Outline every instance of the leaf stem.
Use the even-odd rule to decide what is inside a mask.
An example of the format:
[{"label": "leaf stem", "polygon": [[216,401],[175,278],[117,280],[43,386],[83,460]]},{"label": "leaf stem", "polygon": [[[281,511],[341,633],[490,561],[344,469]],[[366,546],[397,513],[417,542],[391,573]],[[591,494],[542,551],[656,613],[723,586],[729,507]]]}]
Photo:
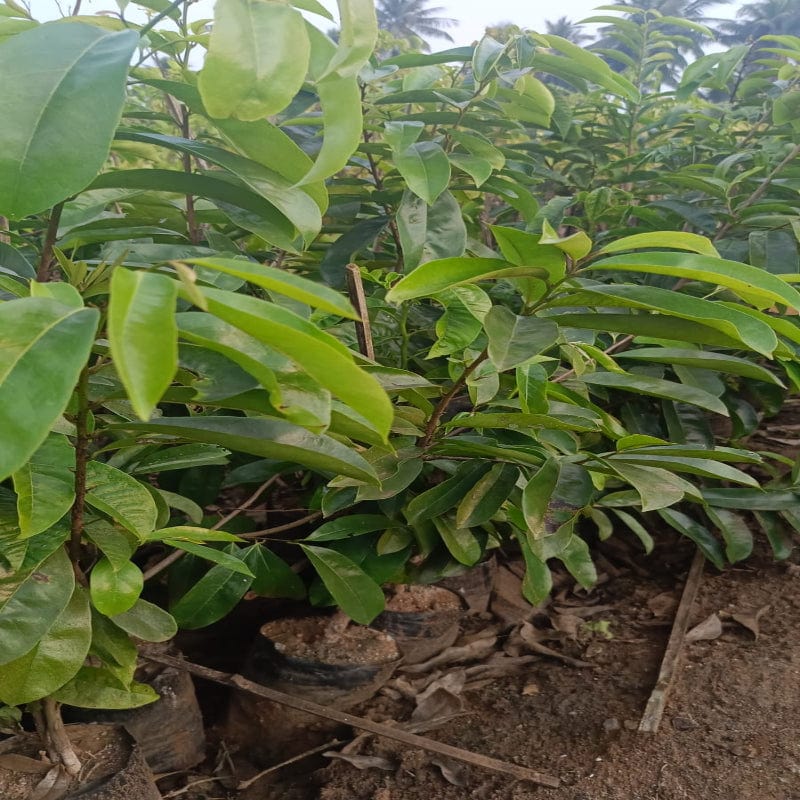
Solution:
[{"label": "leaf stem", "polygon": [[88,364],[81,372],[76,389],[78,407],[75,422],[76,428],[75,461],[75,500],[71,509],[69,555],[78,580],[85,586],[86,579],[79,565],[84,524],[84,515],[87,486],[87,463],[89,459],[89,448],[90,436],[88,431],[89,405],[88,393],[89,369]]},{"label": "leaf stem", "polygon": [[183,4],[187,0],[173,0],[173,2],[165,9],[152,18],[149,22],[140,29],[139,34],[141,38],[152,29],[173,11]]},{"label": "leaf stem", "polygon": [[50,269],[53,257],[53,251],[56,239],[61,215],[63,209],[64,201],[54,206],[51,212],[46,231],[36,277],[37,281],[42,282],[47,282],[53,279]]}]

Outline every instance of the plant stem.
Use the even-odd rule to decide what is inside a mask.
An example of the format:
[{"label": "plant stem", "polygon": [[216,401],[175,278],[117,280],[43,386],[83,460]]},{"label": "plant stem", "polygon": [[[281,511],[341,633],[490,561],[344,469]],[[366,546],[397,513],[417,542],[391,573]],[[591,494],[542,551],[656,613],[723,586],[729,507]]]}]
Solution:
[{"label": "plant stem", "polygon": [[[398,228],[391,208],[384,203],[383,207],[386,214],[390,219],[389,226],[391,234],[395,244],[397,256],[396,265],[398,272],[403,272],[403,251]],[[383,191],[384,187],[382,176],[371,153],[367,153],[367,158],[375,187],[379,191]],[[363,138],[366,145],[370,142],[370,136],[368,131],[364,131]]]},{"label": "plant stem", "polygon": [[53,279],[50,269],[53,257],[53,250],[57,235],[58,228],[64,203],[62,202],[54,206],[51,212],[45,236],[41,255],[37,271],[36,279],[40,282],[47,282]]},{"label": "plant stem", "polygon": [[64,728],[59,705],[52,697],[46,697],[41,702],[46,728],[46,735],[50,745],[57,755],[60,762],[67,773],[72,776],[76,776],[80,773],[82,765],[75,752]]},{"label": "plant stem", "polygon": [[75,421],[76,433],[75,456],[76,460],[75,471],[75,499],[71,511],[71,519],[69,549],[69,555],[78,580],[85,585],[86,580],[80,568],[81,544],[83,532],[87,474],[87,464],[89,457],[89,448],[90,436],[88,432],[89,405],[88,394],[89,369],[88,365],[81,372],[76,389],[78,408]]},{"label": "plant stem", "polygon": [[437,427],[443,415],[446,411],[452,401],[458,393],[464,386],[469,377],[488,356],[488,352],[485,348],[476,358],[473,362],[468,365],[450,389],[442,398],[434,410],[428,422],[424,436],[419,443],[422,448],[428,447],[433,438]]},{"label": "plant stem", "polygon": [[[201,232],[197,225],[195,213],[194,199],[192,194],[185,195],[187,228],[190,241],[193,245],[197,245],[200,241],[201,237]],[[191,139],[190,120],[190,113],[186,105],[181,104],[180,109],[180,123],[182,135],[184,139]],[[183,169],[186,174],[192,174],[192,156],[188,153],[184,153],[182,157]]]},{"label": "plant stem", "polygon": [[168,7],[154,17],[145,25],[140,30],[139,34],[141,38],[152,29],[173,11],[183,4],[187,0],[174,0]]}]

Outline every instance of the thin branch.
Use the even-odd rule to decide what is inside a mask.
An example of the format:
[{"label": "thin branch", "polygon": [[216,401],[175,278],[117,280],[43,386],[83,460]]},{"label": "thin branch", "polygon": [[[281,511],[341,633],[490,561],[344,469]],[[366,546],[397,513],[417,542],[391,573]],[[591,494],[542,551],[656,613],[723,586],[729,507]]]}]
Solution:
[{"label": "thin branch", "polygon": [[77,776],[81,770],[81,764],[66,733],[61,716],[59,705],[52,697],[46,697],[41,701],[46,727],[46,734],[53,749],[58,754],[58,758],[64,769],[71,776]]},{"label": "thin branch", "polygon": [[638,728],[639,732],[648,733],[656,733],[660,725],[667,699],[675,678],[692,608],[702,577],[705,560],[703,553],[697,548],[692,562],[662,662],[658,678],[650,697]]},{"label": "thin branch", "polygon": [[469,377],[488,356],[487,350],[483,350],[476,358],[464,371],[451,388],[442,398],[434,410],[430,418],[426,427],[425,434],[421,440],[420,445],[422,448],[426,448],[432,440],[439,422],[452,401],[458,393],[465,385]]},{"label": "thin branch", "polygon": [[369,359],[375,361],[375,353],[365,293],[359,266],[351,263],[347,265],[345,274],[349,298],[360,318],[355,324],[356,333],[359,345],[359,351]]},{"label": "thin branch", "polygon": [[88,430],[89,414],[88,390],[89,386],[89,370],[87,364],[81,372],[76,389],[78,407],[75,421],[76,431],[75,454],[75,471],[74,478],[75,496],[70,515],[70,528],[69,555],[78,580],[85,585],[86,581],[80,567],[81,548],[84,524],[84,515],[87,485],[87,463],[89,459],[89,451],[90,435]]},{"label": "thin branch", "polygon": [[322,512],[316,511],[292,522],[256,531],[240,534],[240,538],[247,539],[251,539],[263,537],[280,533],[301,527],[306,524],[322,516]]},{"label": "thin branch", "polygon": [[53,258],[53,250],[57,236],[58,228],[64,204],[65,203],[61,202],[54,206],[51,212],[44,240],[36,278],[40,282],[46,282],[52,279],[50,268]]},{"label": "thin branch", "polygon": [[228,674],[199,665],[163,655],[141,654],[148,660],[186,671],[193,675],[218,683],[302,712],[356,728],[399,742],[413,748],[417,748],[455,759],[461,762],[507,775],[519,780],[523,780],[558,789],[560,782],[557,777],[515,764],[488,757],[481,753],[475,753],[449,745],[394,727],[321,705],[260,685],[237,674]]},{"label": "thin branch", "polygon": [[[279,475],[274,475],[260,485],[252,495],[240,505],[225,516],[212,526],[211,530],[218,530],[249,508],[262,496],[264,492],[278,480]],[[172,553],[145,571],[143,576],[144,580],[148,580],[163,571],[181,558],[185,553],[181,550],[174,550]]]},{"label": "thin branch", "polygon": [[176,9],[182,5],[187,0],[173,0],[173,2],[165,9],[152,18],[149,22],[140,29],[139,35],[142,37]]},{"label": "thin branch", "polygon": [[293,757],[267,768],[249,779],[241,781],[236,787],[237,791],[243,791],[266,776],[273,774],[285,767],[303,760],[314,755],[325,752],[342,743],[340,739],[333,739],[323,744],[308,750]]}]

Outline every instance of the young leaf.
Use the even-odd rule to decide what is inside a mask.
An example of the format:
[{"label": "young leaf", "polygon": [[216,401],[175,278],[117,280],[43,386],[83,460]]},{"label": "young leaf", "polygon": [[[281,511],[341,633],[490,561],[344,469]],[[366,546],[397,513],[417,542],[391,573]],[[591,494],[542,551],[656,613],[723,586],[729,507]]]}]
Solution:
[{"label": "young leaf", "polygon": [[204,66],[198,76],[198,86],[204,104],[210,116],[221,118],[235,117],[242,120],[257,120],[276,114],[286,108],[302,86],[306,76],[310,53],[310,43],[303,17],[298,11],[285,4],[260,0],[226,0],[216,5],[214,22]]},{"label": "young leaf", "polygon": [[53,424],[66,408],[81,371],[87,362],[100,314],[96,309],[70,309],[55,301],[44,298],[23,298],[0,303],[0,339],[4,342],[0,352],[0,439],[3,443],[0,453],[0,480],[4,480],[23,466],[45,440]]},{"label": "young leaf", "polygon": [[108,558],[101,558],[92,570],[90,577],[90,591],[92,602],[95,608],[103,614],[110,617],[130,610],[139,598],[143,587],[143,576],[141,570],[133,563],[129,561],[121,565],[117,570]]},{"label": "young leaf", "polygon": [[235,545],[231,545],[233,553],[212,548],[182,539],[170,539],[164,538],[164,544],[186,552],[212,562],[232,572],[239,573],[252,579],[252,573],[240,557],[240,551]]},{"label": "young leaf", "polygon": [[100,461],[92,460],[87,465],[86,502],[138,536],[144,536],[156,527],[157,510],[153,497],[141,483],[123,472]]},{"label": "young leaf", "polygon": [[177,631],[177,626],[175,620],[168,612],[153,604],[140,598],[129,610],[112,618],[113,623],[130,635],[138,639],[149,642],[160,642],[167,641],[173,637]]},{"label": "young leaf", "polygon": [[522,363],[550,348],[558,338],[559,332],[557,324],[547,319],[518,316],[504,306],[496,305],[486,316],[484,324],[489,341],[488,352],[490,358],[499,371],[504,371]]},{"label": "young leaf", "polygon": [[53,694],[53,698],[58,702],[80,708],[95,708],[109,710],[115,709],[119,710],[135,708],[152,703],[160,699],[159,695],[150,685],[132,682],[127,686],[122,686],[116,674],[108,668],[83,666],[72,679]]},{"label": "young leaf", "polygon": [[6,120],[0,131],[0,215],[18,219],[45,210],[85,188],[102,168],[122,112],[129,62],[140,39],[135,31],[106,32],[95,26],[69,21],[58,21],[40,25],[9,38],[0,51],[0,83],[4,88],[0,101],[0,119]]},{"label": "young leaf", "polygon": [[178,291],[176,283],[166,276],[150,272],[129,270],[119,267],[113,271],[108,312],[108,336],[115,367],[122,381],[135,412],[143,420],[149,419],[156,405],[172,381],[178,364],[178,336],[175,318],[175,303]]},{"label": "young leaf", "polygon": [[301,544],[302,550],[316,570],[326,588],[342,611],[358,623],[367,625],[384,610],[385,601],[382,589],[358,565],[345,556],[333,550]]},{"label": "young leaf", "polygon": [[425,201],[431,207],[448,186],[450,179],[450,163],[442,147],[437,143],[429,141],[415,143],[401,152],[395,152],[394,162],[397,169],[405,180],[409,190]]}]

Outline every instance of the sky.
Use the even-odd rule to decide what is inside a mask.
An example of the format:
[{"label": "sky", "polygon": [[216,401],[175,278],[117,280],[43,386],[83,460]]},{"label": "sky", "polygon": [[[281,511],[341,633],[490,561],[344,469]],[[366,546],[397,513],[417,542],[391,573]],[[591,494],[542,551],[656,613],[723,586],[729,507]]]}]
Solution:
[{"label": "sky", "polygon": [[[539,0],[460,0],[431,0],[431,7],[442,6],[441,16],[456,18],[460,21],[459,27],[448,30],[458,44],[468,44],[482,36],[485,27],[503,22],[511,22],[524,28],[541,31],[545,30],[545,20],[554,20],[562,16],[578,21],[591,15],[594,8],[614,0],[559,0],[555,2],[545,2]],[[35,17],[43,20],[61,16],[58,0],[28,0]],[[82,7],[84,13],[94,13],[117,8],[115,0],[83,0]],[[195,18],[213,15],[213,0],[199,0],[193,12]],[[717,16],[734,16],[736,7],[742,3],[738,0],[729,4],[723,4],[709,12]],[[75,0],[60,0],[62,8],[66,11],[74,4]],[[336,6],[335,0],[321,0],[324,5],[334,10]],[[435,50],[438,42],[433,42]]]}]

